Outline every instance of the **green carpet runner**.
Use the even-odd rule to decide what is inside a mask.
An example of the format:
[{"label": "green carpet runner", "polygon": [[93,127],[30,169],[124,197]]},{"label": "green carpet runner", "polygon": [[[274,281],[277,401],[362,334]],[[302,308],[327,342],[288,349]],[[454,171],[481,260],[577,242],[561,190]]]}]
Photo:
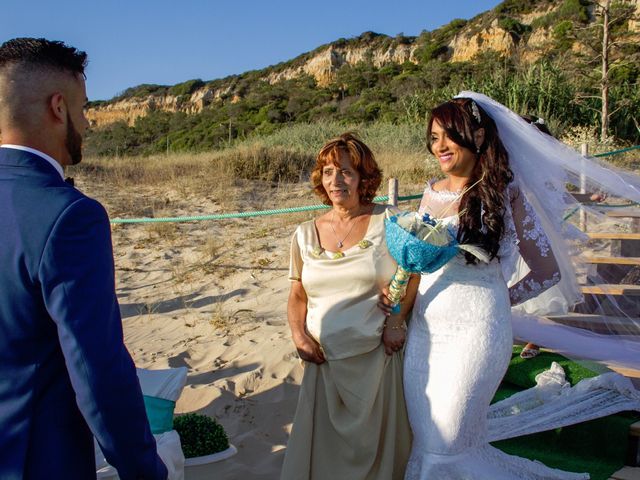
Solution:
[{"label": "green carpet runner", "polygon": [[[624,466],[630,425],[640,419],[640,415],[635,412],[624,412],[619,414],[551,431],[496,442],[492,444],[507,453],[537,460],[551,467],[574,472],[588,472],[593,480],[607,480],[616,471]],[[585,378],[595,377],[597,373],[560,355],[542,351],[537,357],[525,361],[519,357],[522,347],[515,346],[509,368],[495,397],[493,402],[506,398],[519,391],[535,386],[535,375],[549,369],[554,360],[565,369],[566,379],[573,385]]]}]

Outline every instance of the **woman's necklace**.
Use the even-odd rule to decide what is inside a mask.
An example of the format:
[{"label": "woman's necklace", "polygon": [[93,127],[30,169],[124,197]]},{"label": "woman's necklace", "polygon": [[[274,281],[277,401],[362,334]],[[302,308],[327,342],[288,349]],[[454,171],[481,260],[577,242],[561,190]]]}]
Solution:
[{"label": "woman's necklace", "polygon": [[351,226],[348,231],[346,235],[340,240],[333,226],[333,222],[334,218],[335,210],[332,210],[332,213],[330,222],[330,226],[333,233],[337,241],[337,246],[338,248],[342,248],[345,241],[353,229],[359,217],[359,215],[355,217],[352,221]]},{"label": "woman's necklace", "polygon": [[451,180],[449,179],[447,179],[447,184],[445,188],[444,186],[444,191],[446,192],[458,194],[462,192],[464,188],[464,186],[460,187],[461,188],[454,189],[451,185]]}]

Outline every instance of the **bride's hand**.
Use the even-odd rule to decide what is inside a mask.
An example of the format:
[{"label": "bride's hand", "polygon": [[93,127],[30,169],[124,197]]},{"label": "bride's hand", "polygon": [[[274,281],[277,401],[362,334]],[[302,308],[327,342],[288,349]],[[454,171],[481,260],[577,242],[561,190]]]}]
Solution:
[{"label": "bride's hand", "polygon": [[326,360],[322,350],[318,342],[305,332],[299,336],[293,338],[294,344],[301,360],[318,364],[324,363]]},{"label": "bride's hand", "polygon": [[399,325],[386,324],[384,328],[382,338],[386,355],[392,355],[403,348],[406,338],[406,330],[404,324],[400,323]]}]

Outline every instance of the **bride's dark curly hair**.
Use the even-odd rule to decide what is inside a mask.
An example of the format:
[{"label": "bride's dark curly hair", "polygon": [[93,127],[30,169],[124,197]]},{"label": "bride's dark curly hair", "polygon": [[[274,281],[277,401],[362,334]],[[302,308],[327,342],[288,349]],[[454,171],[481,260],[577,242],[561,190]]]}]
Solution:
[{"label": "bride's dark curly hair", "polygon": [[[499,137],[495,122],[476,102],[468,98],[456,98],[442,104],[432,110],[428,123],[427,135],[429,151],[433,153],[431,145],[431,133],[433,122],[437,121],[449,139],[458,145],[476,153],[477,161],[466,186],[469,187],[478,182],[474,187],[466,191],[461,197],[459,209],[461,213],[457,238],[460,244],[475,244],[484,248],[493,259],[497,254],[504,227],[505,193],[507,185],[513,180],[513,174],[509,166],[508,154]],[[474,134],[480,128],[484,129],[484,139],[479,148],[475,145]],[[467,263],[475,263],[477,258],[465,251]]]}]

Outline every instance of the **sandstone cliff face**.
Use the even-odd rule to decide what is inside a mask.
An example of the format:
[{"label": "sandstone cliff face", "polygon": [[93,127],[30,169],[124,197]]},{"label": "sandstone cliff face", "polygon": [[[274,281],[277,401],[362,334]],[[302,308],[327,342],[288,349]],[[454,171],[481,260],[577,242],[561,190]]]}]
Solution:
[{"label": "sandstone cliff face", "polygon": [[[313,77],[319,86],[327,86],[335,80],[337,71],[344,65],[353,65],[365,61],[379,67],[392,63],[417,62],[415,56],[418,45],[414,42],[407,43],[387,42],[390,46],[384,47],[375,42],[362,46],[362,42],[358,42],[358,47],[331,45],[295,66],[273,71],[265,72],[263,79],[271,84],[307,75]],[[481,28],[482,18],[469,23],[447,43],[447,58],[451,61],[466,61],[471,60],[480,53],[492,50],[504,55],[518,54],[523,61],[528,62],[534,61],[544,55],[552,45],[552,34],[550,29],[540,28],[533,30],[525,39],[521,39],[500,27],[498,21],[494,20],[487,26]],[[118,121],[125,121],[131,126],[138,117],[146,115],[151,111],[160,110],[171,112],[197,113],[217,100],[229,98],[233,103],[240,99],[229,81],[224,87],[217,89],[206,86],[199,89],[189,96],[161,95],[127,99],[104,104],[88,110],[87,116],[93,126],[99,127]],[[515,19],[525,25],[530,25],[535,19],[551,12],[558,4],[520,16]],[[634,31],[640,31],[640,22],[635,22],[629,27]],[[640,11],[640,0],[636,0],[638,13]]]},{"label": "sandstone cliff face", "polygon": [[280,72],[270,74],[265,79],[271,83],[295,78],[303,74],[307,74],[314,77],[319,86],[326,86],[333,82],[337,70],[344,65],[354,65],[360,62],[371,61],[377,68],[394,62],[399,64],[409,61],[415,62],[413,55],[417,45],[402,44],[385,50],[365,47],[352,49],[348,48],[337,48],[330,46],[312,58],[301,66],[286,69]]},{"label": "sandstone cliff face", "polygon": [[215,100],[231,94],[231,86],[217,90],[206,87],[197,90],[189,96],[161,95],[128,98],[120,101],[112,102],[88,109],[85,115],[93,127],[99,127],[120,121],[124,121],[129,125],[133,125],[136,119],[153,111],[160,110],[170,112],[198,113]]},{"label": "sandstone cliff face", "polygon": [[498,26],[495,20],[489,28],[483,30],[477,33],[470,35],[463,32],[455,36],[448,46],[452,52],[451,61],[468,61],[483,51],[493,50],[503,55],[507,55],[513,52],[515,48],[515,43],[509,33]]},{"label": "sandstone cliff face", "polygon": [[[232,95],[232,102],[238,100],[237,95],[233,94],[229,86],[223,89],[216,90],[206,87],[196,90],[191,96],[186,98],[172,95],[161,95],[137,98],[133,97],[87,109],[86,116],[93,127],[99,127],[119,121],[123,121],[132,126],[136,119],[156,110],[171,112],[197,113],[215,100]],[[335,78],[336,71],[345,64],[353,65],[365,61],[371,61],[375,66],[380,67],[390,63],[403,63],[407,61],[415,61],[413,56],[416,46],[402,44],[385,50],[365,47],[353,49],[329,47],[311,58],[302,65],[266,75],[263,79],[271,84],[298,77],[304,74],[314,77],[319,86],[329,85]]]}]

